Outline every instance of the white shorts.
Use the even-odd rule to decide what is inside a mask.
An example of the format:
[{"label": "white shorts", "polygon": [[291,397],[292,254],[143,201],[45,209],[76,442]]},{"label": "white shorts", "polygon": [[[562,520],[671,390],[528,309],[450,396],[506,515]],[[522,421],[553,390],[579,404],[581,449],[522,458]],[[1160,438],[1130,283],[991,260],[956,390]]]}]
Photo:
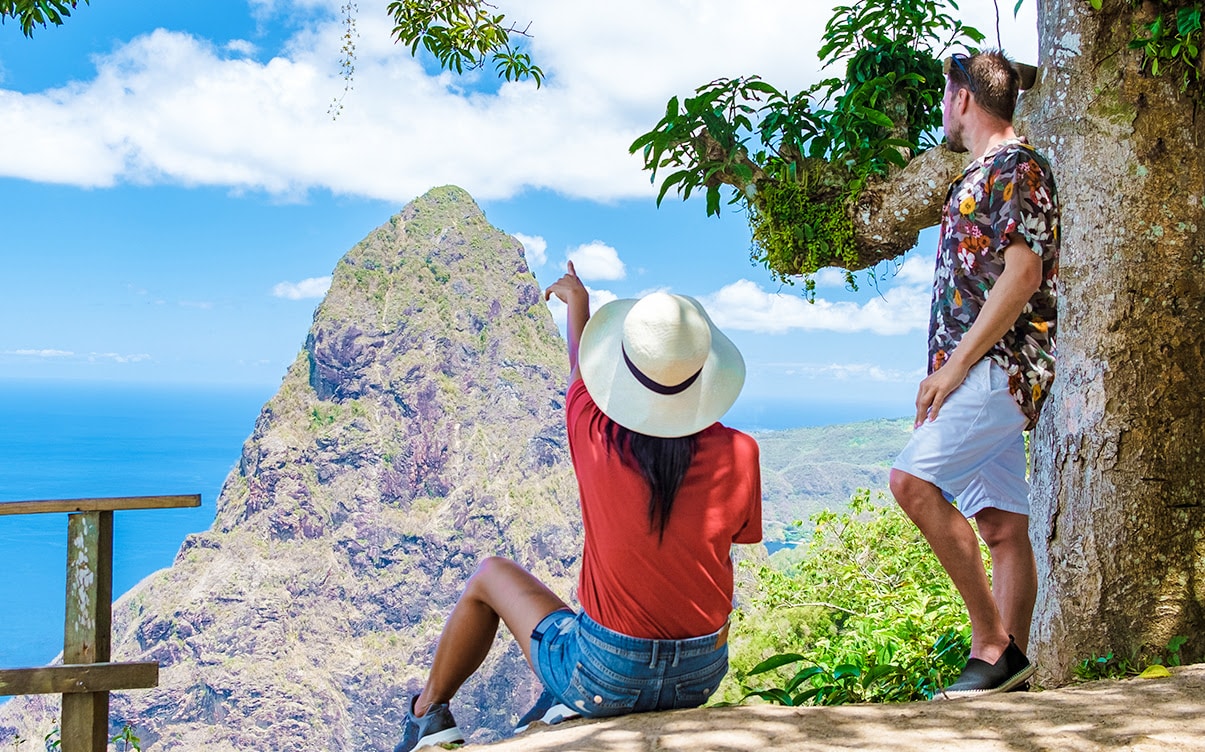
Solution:
[{"label": "white shorts", "polygon": [[923,422],[916,430],[892,467],[938,486],[947,500],[956,501],[959,509],[968,519],[988,507],[1025,515],[1029,515],[1029,487],[1026,477],[1026,461],[1023,434],[1027,419],[1009,392],[1007,373],[997,364],[986,358],[971,368],[963,384],[948,396],[935,420]]}]

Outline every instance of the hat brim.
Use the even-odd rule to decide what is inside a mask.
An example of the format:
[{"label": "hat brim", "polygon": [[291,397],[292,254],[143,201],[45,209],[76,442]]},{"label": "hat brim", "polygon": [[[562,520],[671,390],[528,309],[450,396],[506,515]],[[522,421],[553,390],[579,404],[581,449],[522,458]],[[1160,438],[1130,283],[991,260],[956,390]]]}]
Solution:
[{"label": "hat brim", "polygon": [[579,370],[587,390],[602,412],[617,423],[633,431],[656,437],[680,437],[697,433],[719,420],[734,403],[743,386],[746,371],[743,358],[733,342],[715,326],[700,303],[687,296],[681,296],[697,308],[708,324],[711,334],[711,347],[699,377],[691,386],[678,394],[666,395],[655,393],[639,383],[624,361],[622,351],[624,319],[638,300],[623,299],[610,302],[598,309],[587,322],[579,347]]}]

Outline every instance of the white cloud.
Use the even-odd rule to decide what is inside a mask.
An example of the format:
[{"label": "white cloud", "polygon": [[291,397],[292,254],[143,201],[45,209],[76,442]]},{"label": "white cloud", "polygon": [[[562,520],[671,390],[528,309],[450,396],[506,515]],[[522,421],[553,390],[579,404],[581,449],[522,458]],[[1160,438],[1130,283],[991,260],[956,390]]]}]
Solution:
[{"label": "white cloud", "polygon": [[799,293],[770,293],[750,280],[740,280],[701,300],[719,327],[763,333],[780,334],[794,330],[817,331],[821,330],[845,333],[868,332],[883,335],[898,335],[927,327],[929,312],[929,295],[926,289],[912,285],[898,285],[880,296],[873,297],[863,304],[848,302],[833,302],[818,298],[810,304]]},{"label": "white cloud", "polygon": [[844,288],[847,283],[845,272],[835,268],[827,267],[818,271],[814,276],[814,280],[818,288]]},{"label": "white cloud", "polygon": [[577,275],[583,279],[620,280],[626,277],[626,266],[619,257],[616,249],[600,241],[596,240],[570,250],[566,255],[568,260],[573,262]]},{"label": "white cloud", "polygon": [[308,278],[296,283],[287,281],[276,284],[271,292],[274,297],[283,298],[294,300],[322,298],[329,289],[332,281],[330,276],[315,278]]},{"label": "white cloud", "polygon": [[[717,77],[757,73],[781,88],[795,93],[822,77],[813,53],[833,5],[829,0],[744,0],[737,9],[727,0],[612,0],[606,3],[573,3],[560,0],[515,0],[507,5],[508,20],[531,25],[533,55],[549,76],[542,89],[529,82],[497,84],[488,70],[474,76],[430,75],[390,38],[391,21],[379,6],[361,4],[358,12],[354,88],[343,98],[344,114],[332,122],[326,108],[345,89],[337,61],[344,28],[338,18],[343,0],[252,0],[252,15],[260,26],[287,20],[302,27],[279,51],[259,52],[245,40],[209,40],[161,28],[128,41],[96,59],[96,76],[37,93],[0,89],[0,133],[23,148],[5,153],[0,176],[92,187],[119,183],[213,185],[296,198],[315,188],[403,203],[435,185],[455,183],[482,199],[510,197],[530,187],[599,200],[650,195],[653,188],[627,146],[662,116],[666,101]],[[1017,58],[1037,62],[1033,3],[1023,4],[1019,23],[1004,13],[1005,45]],[[994,28],[991,6],[968,2],[963,16],[985,31]]]},{"label": "white cloud", "polygon": [[934,259],[931,253],[927,256],[910,256],[898,269],[886,276],[897,284],[930,286],[933,280],[934,272]]},{"label": "white cloud", "polygon": [[806,363],[771,363],[759,364],[761,368],[773,370],[785,376],[817,380],[856,381],[883,383],[916,383],[925,376],[923,369],[910,370],[886,368],[878,364],[864,363],[832,363],[828,364]]},{"label": "white cloud", "polygon": [[103,361],[107,360],[122,364],[143,362],[151,359],[150,355],[144,353],[138,354],[123,354],[111,352],[101,353],[93,352],[86,357],[90,362]]},{"label": "white cloud", "polygon": [[617,295],[608,290],[591,290],[590,308],[592,313],[608,303],[618,299]]},{"label": "white cloud", "polygon": [[[558,329],[564,334],[567,326],[567,306],[553,295],[548,301],[548,305]],[[608,290],[600,289],[593,289],[587,286],[587,290],[590,295],[590,309],[592,314],[605,304],[618,299],[617,295]]]},{"label": "white cloud", "polygon": [[225,45],[225,49],[237,54],[250,57],[254,55],[257,51],[257,47],[252,43],[246,40],[239,39],[237,40],[232,40]]},{"label": "white cloud", "polygon": [[546,263],[547,258],[546,253],[547,247],[547,243],[543,237],[539,236],[531,236],[519,233],[513,233],[513,235],[524,247],[526,257],[530,268],[541,267]]},{"label": "white cloud", "polygon": [[75,355],[75,352],[53,349],[19,349],[17,350],[8,351],[4,354],[26,357],[53,358],[71,357]]},{"label": "white cloud", "polygon": [[19,349],[2,352],[5,355],[49,359],[64,359],[79,362],[85,361],[89,362],[108,361],[122,364],[143,362],[151,359],[150,355],[145,353],[131,354],[125,354],[113,352],[92,352],[85,354],[81,354],[71,351],[52,349]]}]

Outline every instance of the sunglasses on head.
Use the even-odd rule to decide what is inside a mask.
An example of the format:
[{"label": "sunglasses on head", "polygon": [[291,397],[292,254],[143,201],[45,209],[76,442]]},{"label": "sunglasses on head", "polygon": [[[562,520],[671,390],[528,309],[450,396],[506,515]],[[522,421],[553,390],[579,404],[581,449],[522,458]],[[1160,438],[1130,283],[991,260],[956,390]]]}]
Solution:
[{"label": "sunglasses on head", "polygon": [[968,87],[972,94],[977,94],[977,87],[966,66],[963,61],[969,61],[969,56],[959,53],[952,55],[944,61],[943,72],[948,78],[951,67],[951,63],[959,68],[966,80]]}]

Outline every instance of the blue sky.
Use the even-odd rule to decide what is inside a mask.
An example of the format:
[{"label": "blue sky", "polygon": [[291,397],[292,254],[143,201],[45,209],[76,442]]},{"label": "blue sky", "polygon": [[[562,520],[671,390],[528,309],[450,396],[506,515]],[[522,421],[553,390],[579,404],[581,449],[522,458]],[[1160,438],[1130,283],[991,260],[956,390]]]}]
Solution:
[{"label": "blue sky", "polygon": [[[332,269],[350,247],[427,188],[452,183],[471,191],[493,223],[523,240],[538,281],[547,286],[572,257],[598,302],[664,288],[699,297],[745,353],[750,375],[742,402],[746,411],[787,404],[845,406],[848,418],[906,415],[921,374],[934,234],[928,230],[892,279],[848,292],[836,274],[822,276],[815,305],[749,261],[748,228],[739,212],[707,219],[700,201],[671,198],[656,209],[653,188],[626,146],[661,117],[666,101],[716,77],[755,73],[793,92],[821,78],[814,52],[833,3],[808,1],[628,0],[587,4],[526,0],[498,4],[513,19],[532,22],[533,52],[549,76],[544,87],[439,73],[391,43],[383,3],[359,3],[356,74],[337,120],[327,111],[340,95],[338,0],[207,0],[203,3],[93,0],[60,28],[40,29],[27,41],[11,21],[0,29],[0,281],[0,378],[255,385],[270,393],[301,346]],[[1015,20],[1010,1],[1000,10],[1004,47],[1020,61],[1037,62],[1032,2]],[[993,4],[976,2],[962,16],[995,39]]]}]

